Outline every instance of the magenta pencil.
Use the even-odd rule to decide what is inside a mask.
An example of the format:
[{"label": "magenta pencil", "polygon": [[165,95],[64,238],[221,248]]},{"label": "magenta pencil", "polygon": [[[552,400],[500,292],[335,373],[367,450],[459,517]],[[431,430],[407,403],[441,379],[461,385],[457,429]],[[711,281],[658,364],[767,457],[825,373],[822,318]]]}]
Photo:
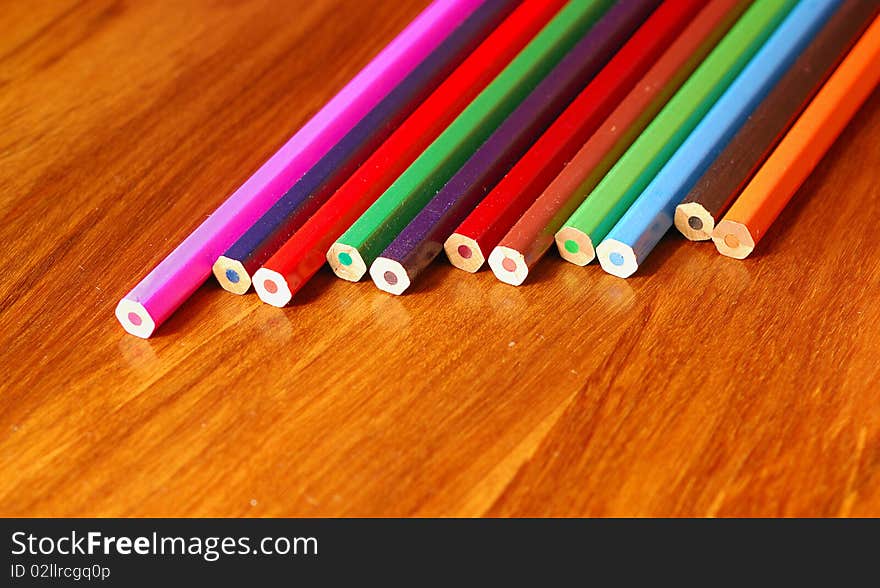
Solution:
[{"label": "magenta pencil", "polygon": [[147,339],[210,276],[214,261],[259,218],[307,171],[322,157],[485,0],[436,0],[387,46],[212,214],[120,301],[116,309],[116,317],[128,333]]}]

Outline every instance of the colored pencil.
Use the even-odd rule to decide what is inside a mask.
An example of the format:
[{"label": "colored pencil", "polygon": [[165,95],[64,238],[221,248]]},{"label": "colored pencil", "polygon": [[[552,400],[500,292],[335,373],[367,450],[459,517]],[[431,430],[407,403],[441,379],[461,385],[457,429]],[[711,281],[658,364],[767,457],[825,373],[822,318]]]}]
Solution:
[{"label": "colored pencil", "polygon": [[526,96],[580,39],[611,3],[607,0],[571,0],[556,16],[502,72],[365,212],[333,245],[328,253],[328,261],[337,276],[353,281],[359,280],[373,261],[426,203],[451,177]]},{"label": "colored pencil", "polygon": [[621,0],[615,4],[504,121],[462,167],[411,221],[371,265],[370,274],[378,288],[393,294],[401,294],[409,287],[419,274],[440,253],[444,241],[487,192],[509,171],[517,161],[566,108],[584,87],[626,40],[659,4],[659,0]]},{"label": "colored pencil", "polygon": [[[655,63],[648,58],[649,70],[583,145],[566,166],[516,222],[493,249],[489,257],[489,263],[497,279],[512,285],[521,285],[531,269],[554,243],[554,234],[638,135],[683,83],[747,7],[749,3],[739,0],[711,0],[670,44],[662,34],[653,40],[660,43],[662,53]],[[453,235],[447,242],[447,253],[458,268],[477,270],[479,266],[466,267],[456,261],[462,256],[455,250],[462,243],[477,255],[470,242],[456,243]],[[597,107],[606,99],[614,100],[600,83],[604,71],[594,81]],[[622,77],[610,63],[607,69],[609,79],[616,80]],[[621,68],[637,69],[639,65],[621,60]],[[624,50],[614,61],[624,57]]]},{"label": "colored pencil", "polygon": [[699,0],[671,0],[662,4],[586,87],[565,111],[454,231],[444,245],[447,256],[454,266],[474,273],[480,268],[491,250],[540,193],[563,168],[591,134],[653,63],[658,55],[675,39],[700,4]]},{"label": "colored pencil", "polygon": [[264,302],[278,306],[285,306],[297,291],[313,276],[326,261],[326,252],[332,244],[419,155],[491,81],[562,7],[566,0],[525,0],[456,70],[455,70],[345,183],[254,275],[254,287]]},{"label": "colored pencil", "polygon": [[721,152],[751,113],[776,84],[839,6],[842,0],[801,0],[794,8],[657,174],[597,247],[597,256],[603,269],[610,274],[623,278],[631,276],[673,224],[675,209],[702,174]]},{"label": "colored pencil", "polygon": [[719,156],[713,162],[676,209],[674,218],[677,229],[689,240],[710,240],[716,221],[740,192],[844,57],[880,9],[880,4],[874,0],[853,0],[842,5],[765,99],[757,108]]},{"label": "colored pencil", "polygon": [[119,302],[115,314],[125,330],[136,336],[147,338],[210,276],[213,262],[302,175],[383,98],[481,4],[483,0],[436,0],[387,46],[295,135]]},{"label": "colored pencil", "polygon": [[344,182],[397,127],[488,35],[515,7],[515,0],[488,0],[479,8],[386,97],[372,110],[234,243],[214,262],[213,271],[222,288],[236,294],[244,294],[250,289],[252,275]]},{"label": "colored pencil", "polygon": [[873,22],[758,171],[716,227],[712,236],[719,253],[742,260],[751,253],[789,201],[819,162],[880,81],[880,16]]},{"label": "colored pencil", "polygon": [[561,256],[572,264],[585,265],[594,259],[594,243],[599,243],[684,140],[796,3],[794,0],[756,0],[667,104],[611,169],[557,233],[555,239]]}]

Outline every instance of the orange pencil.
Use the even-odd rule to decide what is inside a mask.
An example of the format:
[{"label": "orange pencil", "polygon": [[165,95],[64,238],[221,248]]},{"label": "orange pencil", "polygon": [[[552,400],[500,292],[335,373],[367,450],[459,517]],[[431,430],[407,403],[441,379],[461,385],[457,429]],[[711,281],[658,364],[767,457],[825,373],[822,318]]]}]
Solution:
[{"label": "orange pencil", "polygon": [[742,259],[749,255],[798,189],[806,179],[880,81],[880,17],[877,17],[785,136],[713,231],[712,238],[719,252],[727,256]]}]

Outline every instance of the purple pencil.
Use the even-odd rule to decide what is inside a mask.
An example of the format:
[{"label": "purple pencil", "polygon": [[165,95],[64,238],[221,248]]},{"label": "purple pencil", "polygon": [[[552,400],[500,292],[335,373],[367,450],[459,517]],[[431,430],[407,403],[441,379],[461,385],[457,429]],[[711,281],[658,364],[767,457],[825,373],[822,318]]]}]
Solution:
[{"label": "purple pencil", "polygon": [[485,0],[436,0],[402,32],[206,220],[119,302],[115,315],[126,331],[147,339],[211,274],[213,263],[307,171],[320,159],[405,77],[459,26]]},{"label": "purple pencil", "polygon": [[417,215],[371,265],[370,274],[377,287],[392,294],[402,294],[412,283],[421,271],[439,254],[445,241],[466,216],[529,148],[659,4],[660,0],[622,0],[614,5],[531,93]]}]

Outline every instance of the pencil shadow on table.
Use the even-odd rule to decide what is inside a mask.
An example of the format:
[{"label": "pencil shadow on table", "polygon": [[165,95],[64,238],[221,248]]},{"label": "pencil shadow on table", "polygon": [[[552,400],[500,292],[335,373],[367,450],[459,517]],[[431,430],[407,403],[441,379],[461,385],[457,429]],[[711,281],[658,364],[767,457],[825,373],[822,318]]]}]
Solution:
[{"label": "pencil shadow on table", "polygon": [[[451,265],[446,258],[439,258],[427,267],[408,293],[418,294],[431,291],[439,287],[448,280],[456,280],[470,285],[475,288],[483,288],[492,287],[496,284],[502,284],[506,287],[515,288],[497,280],[487,263],[476,272],[471,273],[460,270]],[[540,268],[536,271],[532,271],[524,284],[518,287],[524,289],[530,282],[536,283],[553,279],[552,273],[548,273],[546,269]]]},{"label": "pencil shadow on table", "polygon": [[294,307],[305,306],[316,302],[326,295],[328,290],[335,281],[341,281],[341,279],[335,276],[329,265],[325,263],[314,276],[311,277],[306,283],[293,297],[288,307]]},{"label": "pencil shadow on table", "polygon": [[793,230],[798,223],[809,219],[805,217],[809,209],[809,204],[816,198],[820,197],[819,193],[827,182],[830,171],[833,167],[834,154],[837,149],[833,148],[798,190],[773,223],[765,235],[745,261],[761,259],[771,256],[778,251],[783,240],[790,235],[789,231]]},{"label": "pencil shadow on table", "polygon": [[769,228],[766,234],[753,251],[744,262],[766,258],[771,256],[779,250],[782,241],[791,234],[789,232],[799,223],[809,219],[804,217],[808,212],[810,202],[821,196],[817,194],[827,185],[829,177],[840,154],[843,143],[839,141],[835,144],[805,181]]},{"label": "pencil shadow on table", "polygon": [[[445,257],[441,254],[424,269],[411,286],[404,294],[403,296],[418,295],[430,292],[435,290],[448,280],[460,279],[473,277],[464,272],[455,268],[449,264]],[[457,274],[466,274],[461,277]]]},{"label": "pencil shadow on table", "polygon": [[640,266],[636,272],[628,280],[636,280],[653,276],[666,265],[670,257],[682,247],[689,247],[698,246],[699,244],[690,242],[686,239],[673,227],[662,237],[654,249]]},{"label": "pencil shadow on table", "polygon": [[181,307],[169,317],[167,321],[155,330],[148,341],[161,342],[167,337],[180,335],[192,331],[194,326],[199,323],[198,315],[211,305],[209,299],[214,296],[228,295],[212,277],[199,287]]},{"label": "pencil shadow on table", "polygon": [[822,181],[815,177],[825,173],[814,173],[798,191],[779,216],[770,227],[765,236],[745,260],[732,260],[741,263],[747,263],[751,261],[772,257],[778,250],[782,240],[787,237],[789,232],[806,211],[808,202],[812,199]]},{"label": "pencil shadow on table", "polygon": [[[553,250],[547,252],[531,269],[525,280],[518,288],[527,288],[545,283],[556,279],[558,272],[564,268],[566,263],[557,253],[554,246]],[[583,270],[587,268],[579,268]]]}]

